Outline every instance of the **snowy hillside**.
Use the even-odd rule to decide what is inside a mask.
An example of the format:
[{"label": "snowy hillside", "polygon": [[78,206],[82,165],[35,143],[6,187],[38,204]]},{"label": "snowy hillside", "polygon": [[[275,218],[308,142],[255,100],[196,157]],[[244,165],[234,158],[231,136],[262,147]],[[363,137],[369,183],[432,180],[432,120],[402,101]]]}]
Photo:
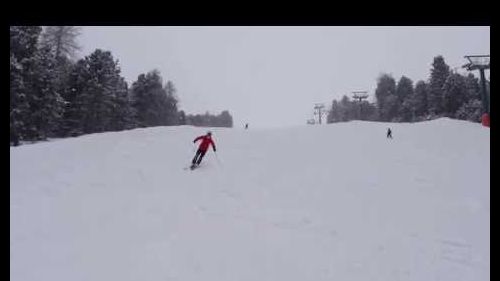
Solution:
[{"label": "snowy hillside", "polygon": [[[478,124],[446,119],[414,124],[391,124],[368,122],[356,122],[277,129],[212,129],[217,147],[217,155],[210,151],[197,171],[184,170],[194,153],[193,139],[207,130],[193,127],[160,127],[112,133],[96,134],[10,148],[10,281],[142,281],[170,280],[195,281],[360,280],[383,281],[396,280],[435,281],[490,280],[490,190],[489,130]],[[392,127],[394,140],[385,139],[387,126]]]}]

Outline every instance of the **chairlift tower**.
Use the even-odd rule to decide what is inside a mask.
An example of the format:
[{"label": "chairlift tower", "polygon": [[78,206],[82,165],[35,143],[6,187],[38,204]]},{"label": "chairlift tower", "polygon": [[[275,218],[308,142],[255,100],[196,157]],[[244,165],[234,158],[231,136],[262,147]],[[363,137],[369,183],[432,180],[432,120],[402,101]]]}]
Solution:
[{"label": "chairlift tower", "polygon": [[322,115],[326,113],[321,111],[325,108],[324,104],[320,103],[318,103],[314,105],[316,106],[314,107],[315,111],[314,115],[318,115],[319,124],[321,125]]},{"label": "chairlift tower", "polygon": [[481,86],[481,93],[483,109],[483,113],[489,114],[490,112],[489,102],[486,89],[486,79],[484,73],[486,69],[490,69],[490,55],[468,55],[464,56],[469,62],[462,67],[470,71],[475,70],[479,70],[480,74]]},{"label": "chairlift tower", "polygon": [[361,120],[362,120],[361,109],[362,100],[368,98],[367,91],[354,91],[352,92],[353,96],[353,100],[354,99],[358,101],[358,119]]}]

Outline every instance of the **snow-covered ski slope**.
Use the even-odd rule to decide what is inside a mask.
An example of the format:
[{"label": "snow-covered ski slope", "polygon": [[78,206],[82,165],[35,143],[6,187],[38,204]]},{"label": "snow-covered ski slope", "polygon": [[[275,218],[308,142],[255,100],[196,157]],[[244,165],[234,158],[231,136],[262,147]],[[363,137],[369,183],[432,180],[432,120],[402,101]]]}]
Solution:
[{"label": "snow-covered ski slope", "polygon": [[[357,121],[319,126],[305,126],[277,129],[241,129],[213,128],[218,155],[210,151],[199,168],[193,171],[185,170],[194,154],[192,140],[207,129],[186,126],[176,127],[160,127],[90,135],[10,148],[10,281],[164,281],[168,280],[197,281],[357,280],[362,281],[417,280],[433,281],[490,280],[490,150],[489,129],[476,124],[448,119],[439,120],[410,124],[393,124]],[[392,127],[394,140],[385,139],[387,126]]]}]

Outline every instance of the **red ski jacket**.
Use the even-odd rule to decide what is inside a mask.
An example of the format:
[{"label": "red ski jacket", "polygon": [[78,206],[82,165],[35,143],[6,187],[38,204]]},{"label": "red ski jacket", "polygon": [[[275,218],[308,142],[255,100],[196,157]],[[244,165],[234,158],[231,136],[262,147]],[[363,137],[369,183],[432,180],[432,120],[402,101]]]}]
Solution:
[{"label": "red ski jacket", "polygon": [[205,135],[197,137],[193,142],[195,142],[194,143],[199,140],[202,140],[201,145],[200,143],[199,149],[203,151],[207,151],[209,147],[210,143],[211,144],[214,151],[216,151],[215,143],[213,141],[210,136]]}]

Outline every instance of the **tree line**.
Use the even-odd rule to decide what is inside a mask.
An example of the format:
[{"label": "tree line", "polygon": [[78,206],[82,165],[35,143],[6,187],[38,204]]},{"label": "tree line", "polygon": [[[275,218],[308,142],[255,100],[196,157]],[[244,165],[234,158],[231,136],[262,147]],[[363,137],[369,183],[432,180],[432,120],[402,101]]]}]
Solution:
[{"label": "tree line", "polygon": [[[415,122],[434,119],[442,117],[446,117],[475,122],[480,122],[482,111],[480,81],[471,73],[464,75],[450,69],[442,56],[436,56],[433,60],[428,81],[419,80],[415,85],[410,78],[403,76],[397,81],[389,74],[385,73],[380,75],[377,80],[377,86],[375,92],[375,103],[365,101],[359,103],[344,95],[340,101],[333,100],[327,118],[328,123],[342,122],[356,119],[373,121],[394,122]],[[486,81],[488,92],[489,96],[489,81]]]},{"label": "tree line", "polygon": [[114,59],[110,51],[97,49],[89,55],[76,61],[72,59],[79,48],[75,39],[80,33],[79,28],[68,26],[56,26],[43,28],[39,26],[10,26],[10,134],[11,144],[18,145],[20,141],[31,141],[44,140],[48,138],[77,136],[91,133],[126,130],[141,127],[181,125],[224,127],[232,127],[232,117],[227,110],[218,115],[209,114],[199,115],[187,114],[178,108],[177,89],[172,81],[164,82],[159,71],[155,70],[142,74],[129,86],[122,76],[118,61]]}]

